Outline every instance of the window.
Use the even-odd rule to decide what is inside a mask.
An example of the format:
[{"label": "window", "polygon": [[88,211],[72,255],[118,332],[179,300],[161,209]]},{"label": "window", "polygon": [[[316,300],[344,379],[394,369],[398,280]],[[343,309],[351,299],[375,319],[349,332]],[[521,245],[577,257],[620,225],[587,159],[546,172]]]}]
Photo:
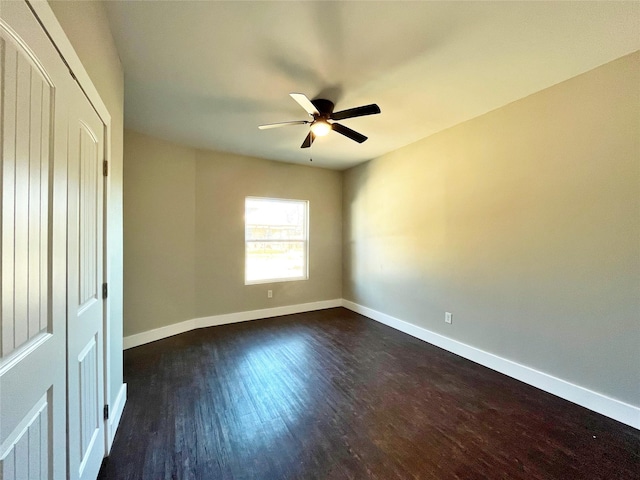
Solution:
[{"label": "window", "polygon": [[245,201],[245,284],[261,283],[281,281],[299,280],[308,279],[308,201],[267,198],[247,197]]}]

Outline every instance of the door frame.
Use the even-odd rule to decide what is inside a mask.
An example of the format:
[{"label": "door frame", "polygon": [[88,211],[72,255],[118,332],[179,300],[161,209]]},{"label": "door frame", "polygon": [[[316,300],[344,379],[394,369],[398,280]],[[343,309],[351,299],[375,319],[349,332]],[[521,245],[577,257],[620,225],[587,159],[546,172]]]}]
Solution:
[{"label": "door frame", "polygon": [[[57,19],[53,11],[46,0],[25,0],[60,54],[70,71],[101,120],[104,126],[104,160],[111,166],[111,145],[112,131],[111,116],[97,89],[90,78],[80,59]],[[103,302],[103,384],[105,404],[109,406],[112,399],[110,386],[111,382],[110,360],[111,332],[109,319],[111,310],[111,299],[109,295]],[[110,247],[107,240],[108,236],[108,224],[110,200],[110,174],[102,178],[104,182],[103,197],[103,283],[109,284],[110,276],[109,259]],[[108,455],[115,435],[117,424],[105,419],[104,424],[106,450],[103,455]]]}]

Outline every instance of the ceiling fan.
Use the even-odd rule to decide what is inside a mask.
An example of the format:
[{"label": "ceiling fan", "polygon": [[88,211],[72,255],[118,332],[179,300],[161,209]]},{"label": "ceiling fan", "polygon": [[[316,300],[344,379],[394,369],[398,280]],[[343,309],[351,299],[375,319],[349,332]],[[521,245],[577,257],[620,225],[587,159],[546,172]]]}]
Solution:
[{"label": "ceiling fan", "polygon": [[319,99],[309,100],[306,95],[299,93],[291,93],[290,95],[312,118],[312,120],[303,120],[260,125],[258,129],[268,129],[291,125],[307,124],[310,125],[310,130],[300,148],[309,148],[317,136],[323,136],[328,134],[332,130],[345,136],[359,143],[366,141],[367,137],[334,121],[356,117],[382,113],[380,109],[376,104],[357,107],[333,113],[334,103],[329,100],[323,99]]}]

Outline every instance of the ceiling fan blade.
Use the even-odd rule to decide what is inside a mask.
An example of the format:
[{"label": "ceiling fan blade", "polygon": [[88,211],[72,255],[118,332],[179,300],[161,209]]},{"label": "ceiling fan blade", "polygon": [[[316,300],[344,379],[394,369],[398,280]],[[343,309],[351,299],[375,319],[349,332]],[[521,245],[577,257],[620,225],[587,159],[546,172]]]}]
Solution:
[{"label": "ceiling fan blade", "polygon": [[333,113],[330,118],[334,120],[342,120],[344,119],[381,113],[381,111],[377,104],[369,104],[371,105],[362,106],[345,110]]},{"label": "ceiling fan blade", "polygon": [[320,115],[320,113],[306,95],[299,93],[290,93],[290,95],[308,114],[313,116]]},{"label": "ceiling fan blade", "polygon": [[267,129],[276,128],[284,126],[293,125],[304,124],[308,124],[312,122],[304,120],[303,120],[301,121],[294,121],[284,122],[269,124],[259,125],[258,128],[261,129]]},{"label": "ceiling fan blade", "polygon": [[315,139],[315,135],[310,131],[301,146],[301,148],[307,148],[311,147],[312,144]]},{"label": "ceiling fan blade", "polygon": [[337,123],[332,123],[332,129],[337,132],[361,144],[369,138],[349,128]]}]

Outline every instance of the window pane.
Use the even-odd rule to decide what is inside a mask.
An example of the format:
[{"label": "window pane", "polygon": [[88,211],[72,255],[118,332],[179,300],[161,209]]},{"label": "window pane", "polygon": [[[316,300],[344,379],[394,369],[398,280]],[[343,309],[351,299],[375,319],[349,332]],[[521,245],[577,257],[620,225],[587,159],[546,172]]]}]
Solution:
[{"label": "window pane", "polygon": [[245,222],[246,228],[246,240],[272,239],[277,240],[288,239],[305,240],[305,218],[306,202],[298,201],[283,201],[268,199],[249,199],[246,202]]},{"label": "window pane", "polygon": [[271,279],[306,278],[305,251],[305,242],[247,242],[246,247],[246,281],[257,281]]}]

